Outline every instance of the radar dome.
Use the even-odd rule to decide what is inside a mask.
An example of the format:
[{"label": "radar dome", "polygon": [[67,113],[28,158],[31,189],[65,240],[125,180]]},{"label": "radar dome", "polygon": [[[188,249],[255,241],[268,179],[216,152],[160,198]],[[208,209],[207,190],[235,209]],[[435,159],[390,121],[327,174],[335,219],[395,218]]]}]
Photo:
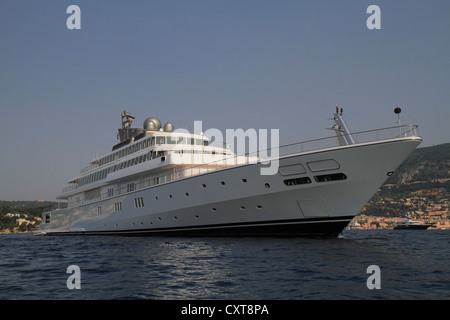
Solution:
[{"label": "radar dome", "polygon": [[148,118],[144,121],[143,128],[148,131],[159,131],[161,127],[161,123],[159,119],[153,116]]},{"label": "radar dome", "polygon": [[169,122],[165,124],[163,129],[165,133],[166,132],[173,132],[174,130],[173,124]]}]

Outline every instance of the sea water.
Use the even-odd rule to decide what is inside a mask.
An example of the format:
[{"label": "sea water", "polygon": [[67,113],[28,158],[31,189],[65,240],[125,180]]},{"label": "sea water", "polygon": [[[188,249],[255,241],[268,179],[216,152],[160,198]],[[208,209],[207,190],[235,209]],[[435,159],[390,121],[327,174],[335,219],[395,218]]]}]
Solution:
[{"label": "sea water", "polygon": [[[0,299],[77,300],[96,299],[208,300],[212,299],[239,300],[368,299],[450,299],[450,232],[430,230],[346,230],[341,237],[332,239],[287,238],[267,237],[254,238],[246,237],[135,237],[113,236],[38,236],[30,234],[0,234]],[[376,271],[371,266],[379,267]]]}]

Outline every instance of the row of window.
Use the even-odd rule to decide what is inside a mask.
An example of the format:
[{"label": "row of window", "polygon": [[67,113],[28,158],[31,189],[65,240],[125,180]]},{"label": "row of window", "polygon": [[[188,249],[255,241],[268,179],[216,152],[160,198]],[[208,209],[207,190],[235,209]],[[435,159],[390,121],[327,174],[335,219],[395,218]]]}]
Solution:
[{"label": "row of window", "polygon": [[[124,169],[129,167],[135,165],[157,158],[163,157],[165,155],[165,151],[151,151],[151,152],[117,164],[96,172],[86,176],[79,179],[78,186],[81,186],[105,179],[109,173]],[[207,150],[176,150],[173,152],[180,154],[211,154],[226,155],[226,152],[218,152]]]},{"label": "row of window", "polygon": [[80,178],[78,182],[78,186],[80,186],[92,183],[106,178],[107,175],[109,170],[108,171],[109,167],[108,169],[101,170],[84,177]]},{"label": "row of window", "polygon": [[171,144],[199,145],[208,146],[210,141],[200,139],[184,137],[170,136],[153,136],[151,137],[135,143],[114,153],[108,155],[100,159],[99,166],[112,162],[126,156],[144,149],[154,145]]},{"label": "row of window", "polygon": [[[144,201],[143,197],[137,197],[139,198],[134,198],[134,207],[136,208],[140,208],[144,207]],[[116,203],[115,204],[115,212],[122,211],[122,202],[118,202]],[[241,205],[240,208],[241,211],[245,211],[250,208],[246,206]],[[218,211],[218,207],[212,207],[210,211],[214,213]],[[255,208],[259,210],[263,209],[262,205],[257,204]],[[199,215],[195,215],[194,217],[195,219],[199,219]],[[173,216],[173,219],[176,220],[178,219],[178,216]],[[145,226],[143,222],[140,222],[141,226]],[[160,217],[158,217],[158,220],[160,221],[163,219]],[[153,222],[149,222],[149,225],[153,225]],[[101,207],[97,207],[99,208],[99,212],[101,212]],[[158,200],[158,197],[156,195],[155,200]],[[133,222],[132,225],[134,226],[137,224]],[[172,195],[169,195],[169,198],[172,198]],[[114,225],[117,227],[120,225],[116,224]],[[185,193],[186,196],[189,196],[189,194]],[[106,223],[104,227],[107,227]]]},{"label": "row of window", "polygon": [[[135,208],[143,208],[144,206],[144,201],[143,197],[137,197],[139,198],[134,198],[134,204]],[[117,212],[121,212],[122,210],[122,202],[115,202],[114,205],[114,211]],[[45,223],[50,223],[51,218],[51,214],[46,214],[45,217]],[[97,214],[100,215],[102,214],[102,206],[98,206],[97,209]],[[247,206],[240,206],[240,210],[243,211],[247,210]],[[263,208],[262,205],[257,205],[255,209],[260,210]],[[212,209],[211,207],[211,212],[217,212],[217,208],[213,207]],[[195,219],[199,219],[199,215],[195,215]],[[173,217],[175,220],[179,217],[175,216]],[[158,200],[158,197],[155,197],[155,200]],[[188,192],[185,196],[189,196]],[[172,198],[172,195],[170,195],[169,198]],[[158,220],[161,220],[161,217],[159,217]],[[153,224],[152,222],[149,224]],[[143,223],[140,224],[143,225]],[[117,223],[116,226],[118,226]]]},{"label": "row of window", "polygon": [[[136,208],[140,208],[144,207],[144,201],[143,197],[137,197],[139,198],[134,198],[134,207]],[[128,184],[127,185],[127,192],[131,192],[136,190],[136,184],[134,183],[130,183]],[[122,211],[122,202],[116,202],[115,205],[115,211],[118,212],[118,211]],[[108,190],[108,196],[113,196],[114,192],[112,188]],[[247,180],[248,179],[245,178],[241,179],[242,184],[243,183],[247,183]],[[173,194],[169,194],[168,196],[169,200],[173,198]],[[221,180],[220,185],[224,186],[226,181],[222,181]],[[262,209],[262,205],[257,205],[256,209]],[[246,206],[241,206],[240,209],[242,210],[246,210]],[[187,191],[184,196],[189,197],[190,195]],[[202,188],[206,188],[206,184],[201,184]],[[159,196],[155,196],[155,200],[159,200]],[[210,209],[214,212],[218,209],[215,208]],[[101,207],[99,207],[99,213],[101,213]],[[268,184],[266,184],[266,187],[268,187]]]},{"label": "row of window", "polygon": [[207,150],[191,150],[187,149],[189,150],[174,150],[172,151],[176,154],[204,154],[221,155],[232,155],[232,153],[224,151],[223,152]]},{"label": "row of window", "polygon": [[78,182],[78,186],[81,186],[95,182],[106,178],[109,173],[117,171],[135,165],[157,158],[164,156],[164,151],[153,151],[146,154],[120,163],[109,167],[91,174],[84,177],[80,178]]},{"label": "row of window", "polygon": [[[330,174],[314,176],[314,179],[318,182],[325,182],[341,180],[346,180],[347,176],[343,173],[338,173],[334,174]],[[290,186],[302,184],[308,184],[312,182],[310,178],[308,177],[299,177],[301,178],[296,178],[284,180],[284,183],[288,186]]]},{"label": "row of window", "polygon": [[[141,198],[135,198],[135,207],[138,207],[139,199],[143,199]],[[245,206],[240,206],[240,210],[243,211],[247,210],[248,208]],[[262,205],[257,205],[256,208],[257,210],[261,210],[263,208]],[[219,210],[218,209],[214,207],[215,208],[211,208],[211,212],[216,212]],[[197,221],[200,217],[199,215],[194,215],[194,217]],[[149,221],[147,225],[151,226],[153,225],[153,221]],[[178,220],[178,216],[172,216],[173,220]],[[133,227],[136,226],[137,223],[136,222],[132,222],[131,224]],[[157,219],[158,221],[162,221],[162,217],[160,215]],[[145,224],[141,220],[140,225],[142,228]],[[119,226],[118,222],[117,224],[116,222],[115,227],[118,228]],[[106,228],[108,227],[107,224],[104,224],[105,229]],[[143,203],[142,201],[142,205],[143,207]]]}]

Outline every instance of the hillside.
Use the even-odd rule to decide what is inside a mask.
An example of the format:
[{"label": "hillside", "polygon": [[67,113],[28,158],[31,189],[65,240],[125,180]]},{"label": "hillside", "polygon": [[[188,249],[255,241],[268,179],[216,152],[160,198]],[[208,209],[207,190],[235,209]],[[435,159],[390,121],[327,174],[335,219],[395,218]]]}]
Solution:
[{"label": "hillside", "polygon": [[18,213],[29,214],[33,216],[37,216],[40,217],[44,211],[47,211],[57,207],[57,202],[47,201],[43,200],[31,201],[6,201],[0,200],[0,213]]},{"label": "hillside", "polygon": [[7,232],[23,232],[36,231],[38,226],[41,221],[41,216],[44,211],[48,211],[57,207],[57,203],[53,202],[38,200],[40,201],[0,201],[0,233]]},{"label": "hillside", "polygon": [[416,149],[398,169],[394,173],[370,200],[366,206],[360,211],[359,215],[390,217],[405,217],[410,213],[413,219],[428,221],[436,220],[444,224],[448,224],[449,205],[450,193],[450,143],[440,145],[429,147]]},{"label": "hillside", "polygon": [[450,143],[440,145],[416,149],[385,183],[386,184],[402,185],[421,182],[431,182],[450,178]]}]

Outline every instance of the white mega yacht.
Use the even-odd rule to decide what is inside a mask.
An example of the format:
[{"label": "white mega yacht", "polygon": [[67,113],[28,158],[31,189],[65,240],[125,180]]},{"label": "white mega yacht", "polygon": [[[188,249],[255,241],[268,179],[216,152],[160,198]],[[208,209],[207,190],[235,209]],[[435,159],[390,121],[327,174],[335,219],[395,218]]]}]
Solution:
[{"label": "white mega yacht", "polygon": [[[112,147],[112,151],[94,160],[74,178],[57,198],[67,202],[66,207],[43,213],[40,232],[47,235],[179,235],[238,236],[259,235],[337,237],[341,232],[390,175],[422,141],[415,125],[398,126],[355,133],[350,132],[344,120],[342,110],[336,107],[331,128],[336,136],[276,147],[265,154],[277,155],[263,160],[256,154],[239,155],[229,149],[211,144],[209,138],[202,134],[176,132],[170,122],[162,126],[159,119],[152,117],[145,120],[142,128],[133,128],[131,124],[134,118],[126,112],[122,112],[122,126],[117,134],[121,141]],[[274,174],[262,175],[260,170],[275,161],[278,169]]]}]

